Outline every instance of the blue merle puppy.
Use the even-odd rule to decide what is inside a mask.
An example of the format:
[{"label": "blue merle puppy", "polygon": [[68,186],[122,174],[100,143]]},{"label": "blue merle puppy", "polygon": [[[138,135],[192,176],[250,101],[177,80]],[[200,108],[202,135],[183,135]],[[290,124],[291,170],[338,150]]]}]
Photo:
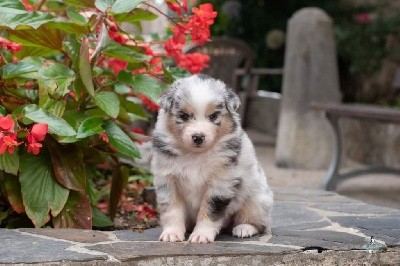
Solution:
[{"label": "blue merle puppy", "polygon": [[264,173],[257,160],[252,142],[241,128],[239,116],[237,112],[240,102],[238,96],[222,82],[204,75],[195,75],[177,81],[160,97],[161,108],[153,135],[154,154],[152,164],[161,224],[164,229],[159,240],[169,242],[184,241],[186,231],[192,231],[188,241],[195,243],[208,243],[213,241],[222,228],[232,228],[232,234],[237,237],[250,237],[257,233],[271,233],[271,212],[273,201],[272,192],[268,186]]}]

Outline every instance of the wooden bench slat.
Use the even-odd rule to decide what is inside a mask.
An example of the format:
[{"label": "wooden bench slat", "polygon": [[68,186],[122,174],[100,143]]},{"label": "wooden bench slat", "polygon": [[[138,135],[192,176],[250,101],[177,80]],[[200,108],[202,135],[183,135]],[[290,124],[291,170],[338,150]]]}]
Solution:
[{"label": "wooden bench slat", "polygon": [[323,111],[327,114],[335,116],[354,118],[361,119],[366,119],[384,122],[400,123],[400,109],[362,104],[346,104],[324,103],[317,103],[315,102],[310,104],[310,108]]}]

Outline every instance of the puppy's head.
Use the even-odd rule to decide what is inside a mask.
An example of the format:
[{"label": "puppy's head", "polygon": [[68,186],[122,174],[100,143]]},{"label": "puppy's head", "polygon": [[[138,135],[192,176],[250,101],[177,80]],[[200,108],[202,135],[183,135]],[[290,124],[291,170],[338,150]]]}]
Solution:
[{"label": "puppy's head", "polygon": [[222,82],[205,75],[195,75],[190,77],[181,79],[172,84],[170,88],[161,96],[159,103],[164,112],[164,120],[166,124],[166,129],[173,137],[178,145],[184,149],[193,152],[203,152],[211,148],[222,137],[235,131],[239,123],[239,118],[237,112],[240,102],[238,96]]}]

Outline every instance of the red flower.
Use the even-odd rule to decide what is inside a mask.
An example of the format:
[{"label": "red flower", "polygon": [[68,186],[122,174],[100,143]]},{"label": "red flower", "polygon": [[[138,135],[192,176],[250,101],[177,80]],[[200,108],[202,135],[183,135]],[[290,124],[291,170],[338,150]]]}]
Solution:
[{"label": "red flower", "polygon": [[16,140],[17,136],[18,135],[14,133],[8,134],[10,135],[4,136],[1,132],[0,135],[0,154],[4,154],[7,150],[11,155],[12,153],[13,155],[15,146],[18,146],[19,144]]},{"label": "red flower", "polygon": [[39,142],[44,140],[46,135],[48,132],[48,124],[42,123],[38,123],[40,124],[34,124],[31,130],[31,133],[33,137],[34,137],[36,141],[40,141]]},{"label": "red flower", "polygon": [[182,7],[186,13],[187,11],[188,13],[188,9],[187,0],[182,0]]},{"label": "red flower", "polygon": [[111,58],[108,60],[109,66],[113,71],[116,76],[121,70],[125,70],[127,68],[128,62],[115,58]]},{"label": "red flower", "polygon": [[144,135],[145,133],[143,129],[139,128],[132,128],[131,130],[133,133],[140,134]]},{"label": "red flower", "polygon": [[164,47],[168,56],[173,56],[171,57],[177,56],[181,54],[182,54],[182,49],[184,45],[185,44],[180,43],[176,43],[173,38],[171,38],[164,43]]},{"label": "red flower", "polygon": [[202,69],[206,67],[210,59],[211,58],[207,55],[199,53],[195,53],[191,54],[185,54],[180,56],[177,60],[177,64],[181,67],[187,70],[193,74],[195,74],[199,73]]},{"label": "red flower", "polygon": [[213,6],[208,3],[207,4],[203,4],[198,7],[200,8],[193,7],[192,10],[194,14],[188,23],[191,29],[191,36],[193,41],[198,44],[203,45],[207,41],[208,41],[210,36],[210,32],[209,28],[214,22],[215,17],[217,16],[217,12],[213,11]]},{"label": "red flower", "polygon": [[99,134],[100,137],[104,142],[109,143],[109,139],[107,135],[105,134],[107,133],[102,132],[100,133]]},{"label": "red flower", "polygon": [[30,2],[27,0],[21,0],[22,5],[24,6],[27,11],[34,11],[34,9]]},{"label": "red flower", "polygon": [[149,62],[152,74],[161,74],[163,73],[162,64],[162,58],[158,57],[153,57]]},{"label": "red flower", "polygon": [[170,10],[174,12],[179,16],[181,16],[181,8],[179,4],[175,2],[171,2],[167,1],[166,3]]},{"label": "red flower", "polygon": [[22,46],[19,44],[6,39],[0,36],[0,48],[2,48],[11,51],[13,53],[18,52],[22,50]]},{"label": "red flower", "polygon": [[373,15],[371,13],[363,12],[364,13],[360,13],[356,14],[355,19],[358,24],[367,24],[371,23],[373,19]]},{"label": "red flower", "polygon": [[31,154],[38,155],[40,152],[41,147],[42,149],[42,144],[37,142],[33,142],[28,144],[28,153],[33,153]]},{"label": "red flower", "polygon": [[8,116],[4,117],[5,116],[0,116],[0,127],[3,131],[10,132],[14,130],[15,123],[13,119],[12,118]]},{"label": "red flower", "polygon": [[156,216],[156,211],[147,203],[143,203],[145,204],[137,205],[133,206],[133,211],[134,209],[137,213],[138,211],[137,220],[141,220],[155,218]]},{"label": "red flower", "polygon": [[128,38],[124,35],[118,32],[111,30],[109,30],[108,33],[109,37],[115,41],[119,43],[124,44],[128,41]]},{"label": "red flower", "polygon": [[171,29],[173,32],[173,36],[172,38],[174,42],[180,44],[184,45],[186,42],[185,32],[189,29],[188,28],[187,24],[179,23],[174,26],[173,25]]},{"label": "red flower", "polygon": [[[193,14],[188,23],[179,23],[172,27],[173,36],[164,43],[164,48],[166,52],[167,56],[171,56],[176,61],[177,65],[188,70],[192,73],[198,73],[206,66],[210,59],[209,56],[198,53],[187,55],[183,55],[182,49],[186,42],[186,34],[190,34],[193,42],[202,45],[210,39],[210,25],[212,25],[217,14],[210,3],[199,5],[199,8],[194,7],[192,8]],[[184,9],[187,8],[187,0],[183,0],[182,3]],[[178,4],[174,5],[170,4],[170,8],[177,8]]]},{"label": "red flower", "polygon": [[146,109],[150,111],[156,112],[160,109],[159,108],[158,104],[154,102],[146,96],[141,94],[139,96],[140,100],[141,98],[142,103],[145,107]]}]

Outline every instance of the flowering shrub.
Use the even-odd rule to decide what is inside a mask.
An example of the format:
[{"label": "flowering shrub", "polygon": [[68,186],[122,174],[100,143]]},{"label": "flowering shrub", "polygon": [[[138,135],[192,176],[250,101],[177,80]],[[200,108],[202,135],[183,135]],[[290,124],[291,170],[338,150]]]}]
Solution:
[{"label": "flowering shrub", "polygon": [[[26,215],[36,228],[44,226],[87,228],[110,225],[110,220],[96,208],[97,194],[93,179],[97,171],[106,165],[112,176],[108,210],[110,217],[114,217],[123,188],[129,176],[129,170],[119,159],[130,160],[141,157],[135,143],[138,134],[129,128],[134,119],[147,119],[147,111],[158,112],[158,106],[155,102],[165,87],[186,72],[179,68],[168,65],[171,59],[179,66],[193,73],[199,72],[209,61],[208,56],[200,54],[185,55],[181,50],[188,43],[203,44],[210,38],[209,28],[217,14],[209,3],[189,10],[187,0],[166,0],[167,5],[175,15],[169,16],[147,1],[135,0],[60,0],[56,1],[36,0],[1,0],[0,5],[0,221],[0,225],[9,224],[18,215]],[[166,41],[158,40],[147,42],[139,35],[127,33],[121,25],[126,22],[140,30],[140,22],[154,20],[159,15],[167,16],[172,25],[170,38]],[[137,210],[144,217],[154,216],[147,205]]]}]

